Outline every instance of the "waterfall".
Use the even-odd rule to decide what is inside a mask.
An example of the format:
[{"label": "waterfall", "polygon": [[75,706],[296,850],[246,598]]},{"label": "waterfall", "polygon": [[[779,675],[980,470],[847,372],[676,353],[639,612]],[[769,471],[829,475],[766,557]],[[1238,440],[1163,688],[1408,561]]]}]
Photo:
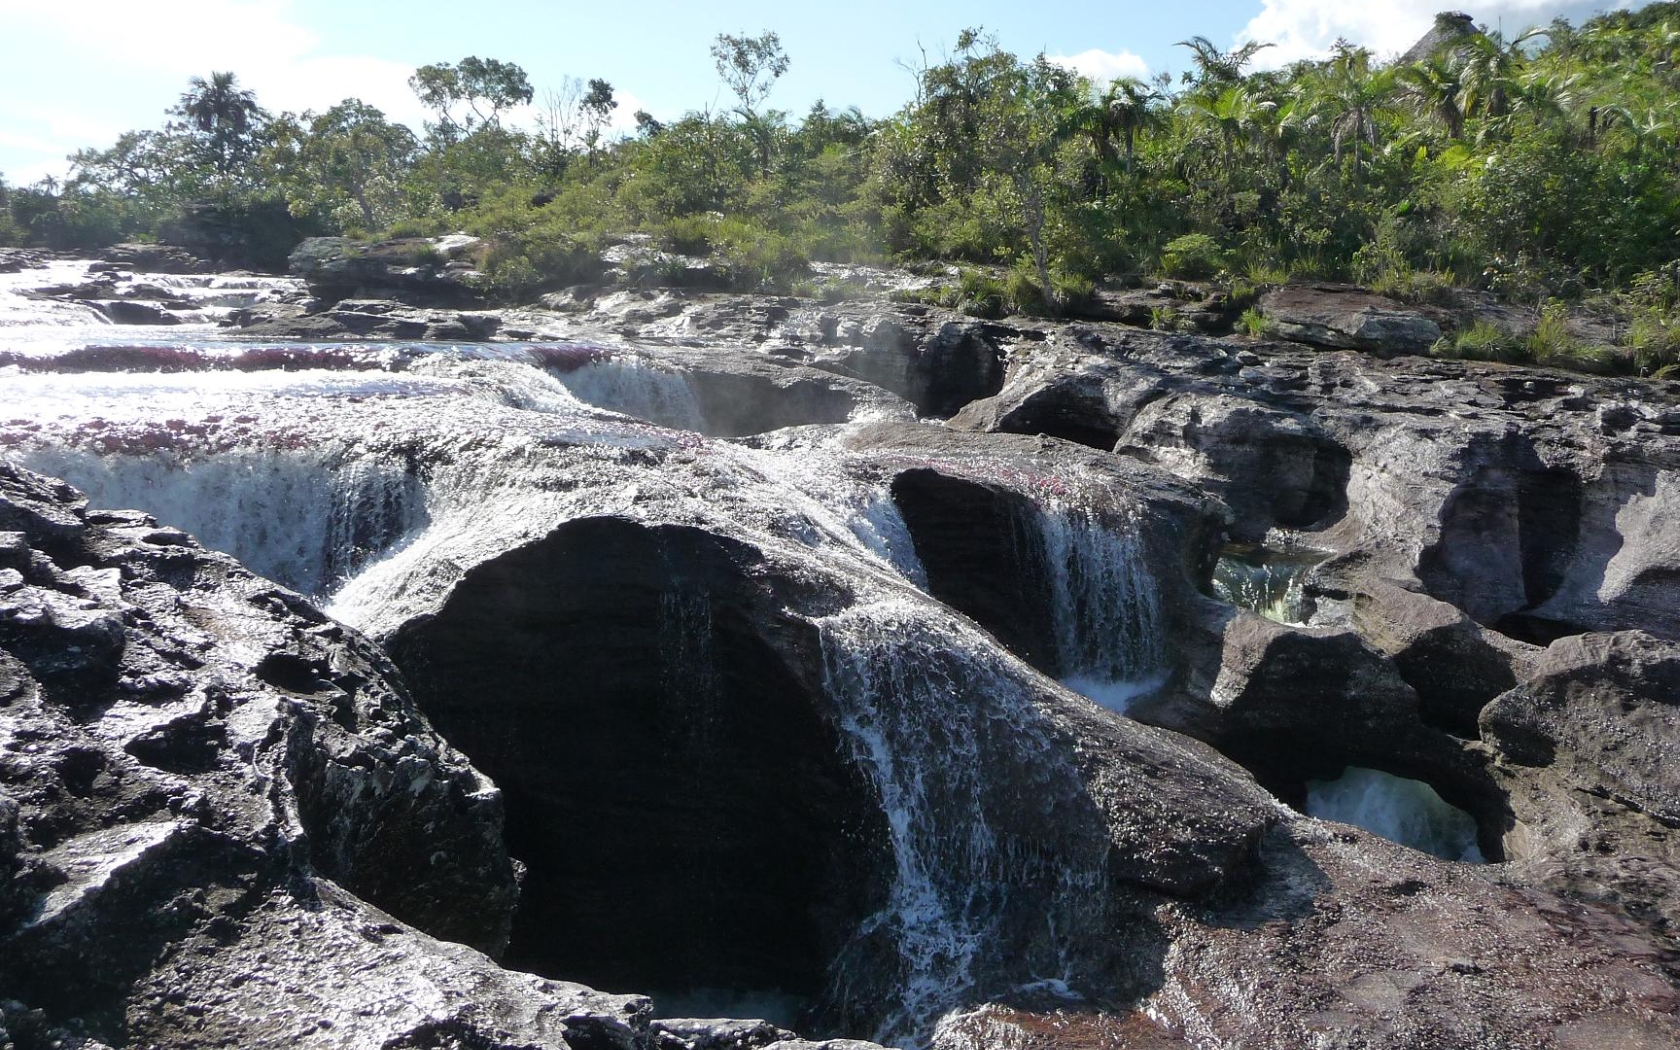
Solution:
[{"label": "waterfall", "polygon": [[[835,967],[831,998],[841,1006],[889,988],[893,998],[874,1038],[916,1045],[946,1012],[1004,989],[995,986],[999,975],[1036,974],[1077,999],[1069,984],[1080,972],[1073,945],[1084,934],[1100,936],[1108,839],[1052,825],[1050,814],[1081,794],[1073,769],[1043,759],[1050,751],[1038,709],[1024,687],[1025,669],[1003,667],[991,642],[964,622],[931,613],[921,602],[897,598],[855,607],[819,622],[829,692],[851,757],[873,782],[886,818],[893,858],[889,903],[863,925]],[[884,941],[891,946],[892,959],[859,958]]]},{"label": "waterfall", "polygon": [[1473,817],[1445,802],[1431,786],[1421,781],[1402,778],[1371,769],[1351,767],[1336,781],[1308,781],[1306,812],[1311,816],[1351,824],[1384,838],[1444,859],[1474,863],[1486,862],[1477,844],[1477,829]]},{"label": "waterfall", "polygon": [[137,455],[95,453],[58,446],[47,446],[14,455],[27,468],[67,480],[85,493],[94,507],[145,509],[163,523],[187,530],[207,547],[231,553],[253,571],[309,596],[323,598],[372,560],[386,552],[425,520],[423,487],[404,464],[375,454],[336,454],[328,450],[238,449],[198,458],[163,449]]},{"label": "waterfall", "polygon": [[1039,518],[1039,533],[1050,578],[1057,660],[1065,685],[1110,709],[1124,711],[1130,701],[1159,687],[1165,680],[1165,640],[1159,588],[1147,565],[1136,530],[1128,520],[1124,531],[1117,531],[1089,510],[1056,503],[1046,508]]},{"label": "waterfall", "polygon": [[1286,625],[1303,626],[1312,614],[1303,588],[1306,578],[1325,555],[1314,552],[1254,548],[1227,550],[1218,561],[1213,578],[1214,595],[1227,603]]},{"label": "waterfall", "polygon": [[638,357],[617,353],[598,355],[574,367],[546,369],[577,399],[589,405],[672,429],[704,432],[706,423],[698,402],[687,381],[681,374],[651,364]]}]

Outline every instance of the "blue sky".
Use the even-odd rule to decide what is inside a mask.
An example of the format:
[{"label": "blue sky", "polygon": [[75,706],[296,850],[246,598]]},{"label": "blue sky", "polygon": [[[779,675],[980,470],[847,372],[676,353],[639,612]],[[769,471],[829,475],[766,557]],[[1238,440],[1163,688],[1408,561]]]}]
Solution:
[{"label": "blue sky", "polygon": [[419,129],[420,109],[405,85],[415,65],[476,55],[519,63],[540,93],[566,76],[606,78],[618,90],[622,124],[640,107],[664,120],[707,105],[727,105],[707,52],[719,32],[777,31],[793,64],[769,102],[797,113],[821,97],[834,107],[857,105],[873,117],[892,112],[909,96],[912,80],[900,64],[940,59],[962,27],[984,25],[1009,49],[1026,56],[1042,51],[1094,75],[1184,69],[1186,52],[1173,42],[1198,33],[1226,46],[1251,37],[1279,44],[1262,55],[1274,63],[1321,52],[1341,36],[1391,54],[1410,46],[1439,8],[1463,8],[1483,21],[1515,29],[1562,14],[1576,20],[1622,1],[1498,0],[1467,6],[1447,0],[1213,0],[1204,3],[951,0],[918,3],[864,0],[825,6],[726,0],[722,2],[475,0],[0,0],[0,173],[14,186],[67,171],[66,155],[79,147],[108,145],[123,130],[157,126],[190,77],[230,68],[270,110],[324,109],[346,97],[360,97]]}]

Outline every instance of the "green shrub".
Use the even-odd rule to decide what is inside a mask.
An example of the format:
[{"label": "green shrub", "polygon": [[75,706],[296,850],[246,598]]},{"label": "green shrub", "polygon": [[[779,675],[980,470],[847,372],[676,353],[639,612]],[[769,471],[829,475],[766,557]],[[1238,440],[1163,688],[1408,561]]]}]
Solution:
[{"label": "green shrub", "polygon": [[1163,251],[1162,262],[1163,271],[1169,276],[1185,279],[1209,279],[1224,267],[1225,254],[1214,239],[1204,234],[1190,234],[1178,238],[1168,243]]},{"label": "green shrub", "polygon": [[1515,363],[1527,360],[1530,352],[1525,340],[1503,327],[1484,321],[1477,321],[1468,328],[1460,330],[1452,341],[1442,339],[1431,351],[1433,356],[1456,359]]},{"label": "green shrub", "polygon": [[1638,313],[1632,322],[1628,340],[1634,351],[1634,363],[1642,375],[1658,374],[1680,363],[1680,318],[1654,311]]},{"label": "green shrub", "polygon": [[1250,307],[1243,312],[1238,322],[1238,328],[1252,337],[1259,338],[1268,338],[1275,334],[1275,323],[1255,307]]}]

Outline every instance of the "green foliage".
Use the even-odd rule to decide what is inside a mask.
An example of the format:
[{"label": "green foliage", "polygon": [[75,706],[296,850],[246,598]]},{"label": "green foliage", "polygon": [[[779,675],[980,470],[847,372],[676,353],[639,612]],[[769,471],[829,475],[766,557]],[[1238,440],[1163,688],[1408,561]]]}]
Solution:
[{"label": "green foliage", "polygon": [[1469,360],[1519,363],[1529,359],[1530,349],[1523,338],[1498,325],[1483,321],[1477,321],[1467,328],[1460,330],[1451,341],[1443,339],[1432,351],[1433,356]]},{"label": "green foliage", "polygon": [[1401,300],[1450,304],[1455,286],[1471,285],[1523,305],[1602,291],[1627,335],[1627,354],[1613,357],[1569,339],[1560,306],[1542,312],[1533,344],[1471,325],[1439,353],[1509,360],[1530,354],[1572,367],[1660,369],[1674,366],[1680,315],[1669,265],[1680,253],[1680,122],[1674,115],[1677,2],[1659,2],[1531,36],[1460,27],[1452,46],[1410,67],[1387,64],[1355,46],[1275,71],[1253,69],[1261,43],[1224,51],[1202,36],[1185,40],[1192,67],[1182,82],[1090,81],[1047,61],[1008,54],[984,29],[963,30],[948,55],[919,69],[911,102],[881,120],[816,102],[800,120],[768,107],[772,89],[791,64],[776,34],[717,36],[710,52],[732,106],[659,121],[642,113],[633,136],[608,138],[616,91],[603,79],[561,78],[529,132],[508,116],[535,95],[522,68],[478,57],[420,67],[410,83],[432,114],[421,139],[353,98],[323,113],[267,115],[228,72],[193,81],[163,128],[126,133],[107,148],[79,152],[70,182],[5,190],[0,239],[75,249],[126,237],[194,235],[228,257],[278,259],[305,232],[430,235],[464,227],[488,238],[487,281],[508,297],[590,275],[598,247],[639,230],[669,250],[705,255],[737,288],[804,288],[809,260],[964,263],[963,277],[924,298],[978,314],[1062,311],[1107,279],[1140,277],[1153,264],[1174,277],[1220,280],[1237,299],[1295,276],[1360,281]]},{"label": "green foliage", "polygon": [[1204,234],[1197,233],[1179,237],[1167,244],[1162,254],[1162,269],[1167,275],[1185,279],[1210,279],[1224,267],[1226,255],[1214,239]]},{"label": "green foliage", "polygon": [[1252,337],[1259,338],[1266,338],[1272,336],[1275,331],[1275,324],[1256,307],[1248,307],[1241,315],[1237,325],[1238,329]]}]

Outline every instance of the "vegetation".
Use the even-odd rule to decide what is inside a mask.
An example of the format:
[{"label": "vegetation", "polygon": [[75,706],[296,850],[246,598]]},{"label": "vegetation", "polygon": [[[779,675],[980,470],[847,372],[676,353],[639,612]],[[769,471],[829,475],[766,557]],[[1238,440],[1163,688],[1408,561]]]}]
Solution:
[{"label": "vegetation", "polygon": [[1472,328],[1443,350],[1471,356],[1581,358],[1546,315],[1546,302],[1609,292],[1643,371],[1674,367],[1680,351],[1674,260],[1680,255],[1680,3],[1659,3],[1514,35],[1461,30],[1422,62],[1384,65],[1366,50],[1341,44],[1327,59],[1258,71],[1259,42],[1226,52],[1200,36],[1182,42],[1190,66],[1181,79],[1091,81],[1046,60],[1010,55],[982,30],[964,30],[948,55],[917,70],[913,98],[883,120],[817,103],[798,117],[772,106],[776,83],[792,62],[775,34],[717,36],[709,53],[735,106],[663,122],[638,112],[633,135],[606,137],[617,103],[609,82],[565,77],[541,98],[534,129],[515,121],[537,97],[522,68],[477,56],[419,68],[410,84],[432,115],[418,136],[353,98],[323,113],[268,115],[230,72],[193,80],[161,129],[130,132],[106,149],[78,152],[69,181],[0,189],[0,240],[85,249],[123,238],[166,238],[244,263],[280,260],[300,236],[331,232],[360,236],[465,229],[485,237],[491,288],[512,295],[575,278],[585,257],[632,231],[651,234],[668,251],[715,253],[740,286],[792,287],[812,261],[940,260],[979,274],[938,295],[978,311],[1060,310],[1100,285],[1152,272],[1254,287],[1299,275],[1359,281],[1400,297],[1428,299],[1453,286],[1481,288],[1535,311],[1538,327],[1520,350]]}]

